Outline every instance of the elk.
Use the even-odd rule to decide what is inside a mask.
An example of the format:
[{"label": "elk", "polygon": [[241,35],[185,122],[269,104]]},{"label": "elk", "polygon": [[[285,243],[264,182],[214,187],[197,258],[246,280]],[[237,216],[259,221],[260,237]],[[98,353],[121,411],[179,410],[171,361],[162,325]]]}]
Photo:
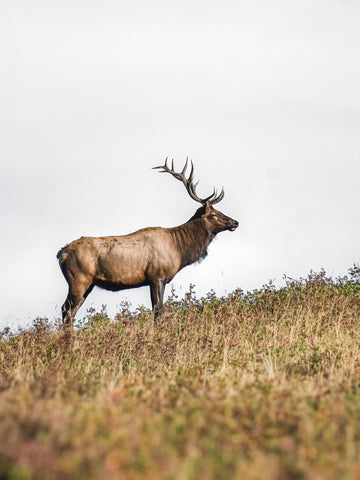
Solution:
[{"label": "elk", "polygon": [[170,169],[166,159],[164,165],[153,168],[172,175],[176,179],[182,182],[191,198],[202,205],[187,222],[174,228],[151,227],[142,229],[128,235],[99,237],[82,237],[63,247],[57,255],[61,269],[69,288],[67,297],[62,307],[63,324],[72,326],[76,313],[95,286],[114,291],[150,285],[151,302],[155,320],[159,319],[163,312],[163,299],[165,287],[182,268],[206,257],[209,244],[218,233],[226,230],[233,231],[238,227],[238,222],[214,209],[213,206],[224,198],[224,188],[218,196],[215,188],[212,194],[205,198],[200,198],[196,192],[197,183],[193,183],[194,166],[192,160],[190,174],[187,178],[188,159],[181,173],[175,172],[173,159]]}]

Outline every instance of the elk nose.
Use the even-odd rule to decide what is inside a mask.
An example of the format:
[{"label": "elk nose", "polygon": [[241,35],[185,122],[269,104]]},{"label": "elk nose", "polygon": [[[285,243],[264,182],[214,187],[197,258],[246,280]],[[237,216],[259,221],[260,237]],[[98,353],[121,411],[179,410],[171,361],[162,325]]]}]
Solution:
[{"label": "elk nose", "polygon": [[230,231],[235,231],[235,229],[239,226],[239,222],[235,220],[232,220],[232,225],[231,223]]}]

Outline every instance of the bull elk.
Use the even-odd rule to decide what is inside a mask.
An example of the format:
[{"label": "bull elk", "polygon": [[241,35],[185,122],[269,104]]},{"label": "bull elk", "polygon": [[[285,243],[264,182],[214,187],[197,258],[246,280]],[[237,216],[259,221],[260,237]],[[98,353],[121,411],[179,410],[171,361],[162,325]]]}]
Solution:
[{"label": "bull elk", "polygon": [[212,194],[205,198],[200,198],[196,192],[197,183],[193,183],[194,168],[192,161],[190,174],[187,178],[188,159],[181,173],[174,172],[174,161],[170,169],[166,159],[165,164],[154,168],[170,174],[176,179],[182,182],[191,198],[202,205],[186,223],[173,228],[148,227],[127,235],[100,237],[82,237],[63,247],[57,255],[61,269],[69,287],[68,295],[62,307],[63,325],[72,325],[76,313],[95,286],[114,291],[143,286],[150,286],[151,299],[155,320],[163,314],[163,299],[165,287],[182,268],[206,257],[208,245],[220,231],[233,231],[238,227],[238,223],[212,207],[224,198],[224,188],[218,196],[215,188]]}]

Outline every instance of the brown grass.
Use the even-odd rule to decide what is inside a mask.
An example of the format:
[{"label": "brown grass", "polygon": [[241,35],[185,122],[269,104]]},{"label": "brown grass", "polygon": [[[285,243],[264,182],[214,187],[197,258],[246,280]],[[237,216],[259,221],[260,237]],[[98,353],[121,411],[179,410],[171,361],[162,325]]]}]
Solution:
[{"label": "brown grass", "polygon": [[197,479],[360,479],[360,290],[356,267],[349,278],[332,281],[322,271],[298,282],[287,279],[286,288],[276,289],[271,284],[251,293],[235,292],[228,297],[219,299],[212,294],[197,301],[192,288],[184,301],[178,302],[174,295],[167,304],[165,318],[155,326],[150,313],[143,309],[132,315],[125,307],[113,322],[103,313],[94,313],[72,333],[50,325],[46,320],[37,319],[32,329],[15,333],[3,332],[0,344],[0,479]]}]

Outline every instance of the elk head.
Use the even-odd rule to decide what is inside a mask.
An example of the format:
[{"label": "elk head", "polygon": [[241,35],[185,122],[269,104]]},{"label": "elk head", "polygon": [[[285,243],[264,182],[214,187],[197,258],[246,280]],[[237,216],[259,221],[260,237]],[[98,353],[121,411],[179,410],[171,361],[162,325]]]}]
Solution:
[{"label": "elk head", "polygon": [[170,173],[175,178],[183,183],[190,197],[194,200],[202,205],[196,212],[190,221],[201,218],[209,231],[214,235],[224,230],[234,231],[238,227],[239,223],[212,207],[221,201],[225,196],[224,188],[222,188],[219,196],[215,188],[212,194],[204,198],[199,197],[196,192],[196,188],[199,182],[193,183],[194,169],[193,163],[191,160],[191,166],[190,175],[186,178],[186,172],[188,165],[188,157],[184,167],[181,172],[175,172],[174,167],[174,160],[172,159],[171,167],[170,169],[167,163],[168,158],[165,159],[165,164],[161,166],[153,167],[154,169],[158,169],[163,173]]}]

